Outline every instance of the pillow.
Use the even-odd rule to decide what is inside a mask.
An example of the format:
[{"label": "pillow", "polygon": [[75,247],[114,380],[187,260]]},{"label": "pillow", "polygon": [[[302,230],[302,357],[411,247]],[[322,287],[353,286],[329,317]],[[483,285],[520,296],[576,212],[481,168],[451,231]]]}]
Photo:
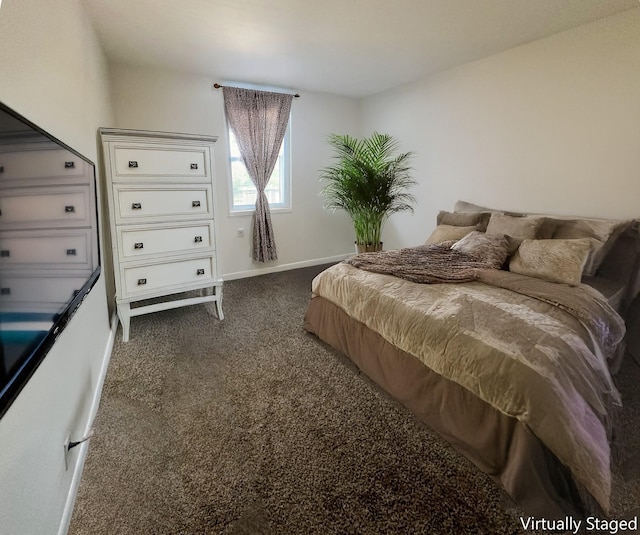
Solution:
[{"label": "pillow", "polygon": [[573,286],[578,285],[581,281],[583,270],[591,249],[591,243],[589,239],[553,239],[533,240],[525,239],[509,262],[509,271],[542,279],[552,282],[568,284]]},{"label": "pillow", "polygon": [[475,226],[456,226],[443,224],[436,227],[426,242],[426,244],[434,244],[452,240],[457,241],[469,233],[475,230]]},{"label": "pillow", "polygon": [[497,210],[477,205],[466,201],[458,200],[454,206],[454,212],[465,212],[469,213],[488,212],[492,212]]},{"label": "pillow", "polygon": [[444,224],[455,226],[475,226],[475,229],[481,231],[485,231],[491,214],[490,212],[462,213],[449,212],[445,211],[440,211],[437,217],[437,225]]},{"label": "pillow", "polygon": [[564,239],[595,238],[601,241],[605,241],[614,234],[628,226],[630,222],[618,220],[596,219],[557,219],[553,238]]},{"label": "pillow", "polygon": [[549,225],[549,219],[545,217],[535,216],[515,217],[510,215],[494,212],[491,216],[486,231],[487,234],[494,235],[507,235],[517,239],[542,239],[551,238],[552,230]]},{"label": "pillow", "polygon": [[516,212],[501,210],[499,210],[478,205],[466,201],[458,200],[454,206],[454,212],[459,213],[465,212],[469,213],[488,212],[497,212],[504,213],[510,215],[514,217],[523,217],[528,214],[520,212]]},{"label": "pillow", "polygon": [[592,241],[592,253],[587,261],[585,268],[585,275],[593,277],[601,265],[604,259],[612,248],[616,241],[625,230],[630,227],[631,222],[627,221],[599,219],[577,219],[561,220],[556,220],[556,224],[553,236],[554,239],[573,239],[590,238]]},{"label": "pillow", "polygon": [[509,240],[507,236],[503,235],[490,235],[477,231],[472,231],[453,245],[452,249],[472,255],[485,262],[495,269],[500,269],[503,265],[508,255],[509,247]]}]

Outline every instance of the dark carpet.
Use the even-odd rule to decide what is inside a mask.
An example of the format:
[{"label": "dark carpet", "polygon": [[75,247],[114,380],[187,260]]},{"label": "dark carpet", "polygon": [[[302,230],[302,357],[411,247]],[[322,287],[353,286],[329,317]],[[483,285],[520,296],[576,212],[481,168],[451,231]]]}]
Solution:
[{"label": "dark carpet", "polygon": [[[310,296],[310,280],[322,267],[316,267],[228,282],[224,286],[225,321],[217,321],[208,305],[199,305],[133,318],[130,342],[123,344],[118,332],[70,529],[71,534],[440,534],[521,534],[518,512],[502,489],[363,375],[345,358],[302,329],[303,316]],[[637,468],[640,368],[629,359],[621,373],[623,397],[632,399],[621,418],[624,424],[615,457],[626,473],[616,475],[617,495],[613,508],[625,517],[639,504],[640,478]]]}]

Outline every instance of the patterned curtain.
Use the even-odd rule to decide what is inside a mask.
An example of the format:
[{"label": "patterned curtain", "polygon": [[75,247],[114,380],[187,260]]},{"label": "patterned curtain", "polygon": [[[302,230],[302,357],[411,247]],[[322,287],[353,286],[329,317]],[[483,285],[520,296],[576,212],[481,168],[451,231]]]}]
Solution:
[{"label": "patterned curtain", "polygon": [[248,172],[257,190],[257,197],[255,211],[253,215],[253,260],[260,262],[265,262],[277,259],[276,247],[268,202],[265,189],[275,166],[288,123],[293,95],[244,89],[233,87],[223,87],[224,104],[227,120],[237,140],[240,152]]}]

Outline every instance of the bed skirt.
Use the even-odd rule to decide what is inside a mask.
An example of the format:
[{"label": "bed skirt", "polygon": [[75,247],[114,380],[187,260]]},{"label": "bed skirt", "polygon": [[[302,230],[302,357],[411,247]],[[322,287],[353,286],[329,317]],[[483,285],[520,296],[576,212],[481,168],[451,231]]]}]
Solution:
[{"label": "bed skirt", "polygon": [[430,370],[415,357],[397,348],[363,324],[347,315],[342,309],[322,297],[314,296],[310,302],[305,316],[304,327],[335,349],[349,357],[366,375],[409,409],[422,421],[437,432],[482,471],[497,480],[526,515],[548,518],[563,518],[567,515],[583,516],[584,508],[579,492],[569,472],[523,423],[498,411],[463,387]]}]

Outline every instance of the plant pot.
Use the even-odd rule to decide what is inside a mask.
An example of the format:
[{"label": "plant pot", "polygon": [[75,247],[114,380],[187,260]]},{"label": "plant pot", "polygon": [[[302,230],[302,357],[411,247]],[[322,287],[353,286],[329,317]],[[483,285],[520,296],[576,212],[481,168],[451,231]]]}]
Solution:
[{"label": "plant pot", "polygon": [[383,243],[381,242],[374,244],[358,244],[356,241],[355,245],[357,253],[372,252],[383,251]]}]

